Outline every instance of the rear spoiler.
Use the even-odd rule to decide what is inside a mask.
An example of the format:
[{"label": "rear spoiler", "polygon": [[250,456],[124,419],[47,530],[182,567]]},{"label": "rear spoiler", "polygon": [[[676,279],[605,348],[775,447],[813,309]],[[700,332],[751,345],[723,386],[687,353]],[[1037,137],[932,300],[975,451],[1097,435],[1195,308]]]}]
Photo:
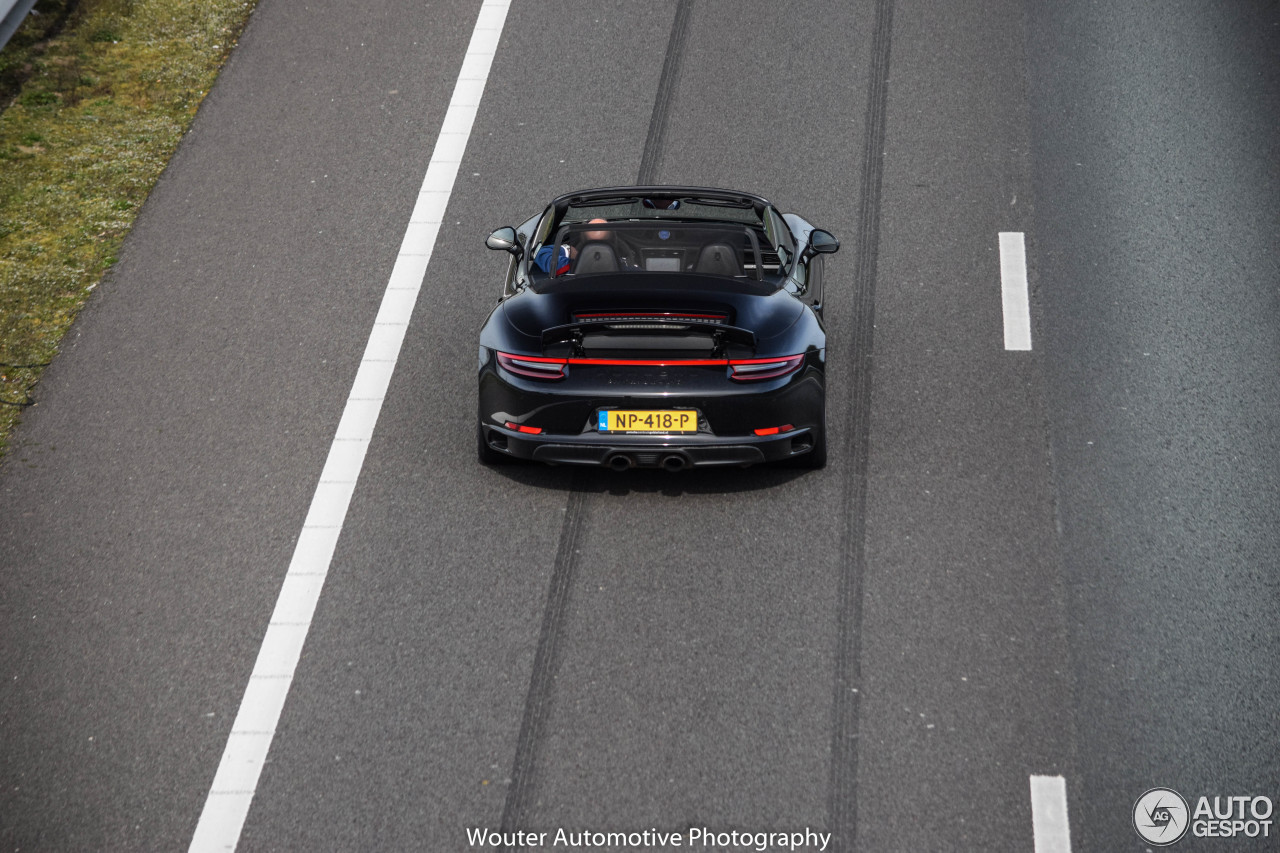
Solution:
[{"label": "rear spoiler", "polygon": [[603,331],[628,331],[688,333],[692,332],[706,335],[714,340],[716,351],[724,344],[740,344],[756,349],[756,335],[748,329],[720,324],[701,324],[685,320],[659,318],[629,319],[607,318],[603,319],[580,320],[546,329],[541,336],[544,349],[548,344],[569,343],[576,349],[580,348],[585,333]]}]

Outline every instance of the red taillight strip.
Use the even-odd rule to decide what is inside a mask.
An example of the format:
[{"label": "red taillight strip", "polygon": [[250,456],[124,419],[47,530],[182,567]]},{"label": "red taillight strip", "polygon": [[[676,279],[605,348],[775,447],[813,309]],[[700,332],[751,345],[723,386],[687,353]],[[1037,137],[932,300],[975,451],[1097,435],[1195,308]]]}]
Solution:
[{"label": "red taillight strip", "polygon": [[616,359],[594,358],[569,358],[568,363],[572,365],[623,366],[727,366],[730,362],[726,359]]},{"label": "red taillight strip", "polygon": [[[795,369],[803,359],[803,355],[781,358],[759,359],[616,359],[594,358],[568,358],[567,363],[571,365],[639,366],[720,366],[745,367],[747,372],[770,369],[773,365]],[[765,378],[754,374],[743,378]],[[562,361],[559,359],[546,359],[550,361]],[[759,368],[751,367],[759,364]]]},{"label": "red taillight strip", "polygon": [[749,359],[619,359],[597,358],[561,358],[515,355],[499,352],[498,360],[503,367],[515,373],[538,378],[562,378],[564,365],[603,366],[728,366],[732,368],[731,378],[741,381],[759,380],[778,377],[799,369],[805,359],[803,354],[777,358]]}]

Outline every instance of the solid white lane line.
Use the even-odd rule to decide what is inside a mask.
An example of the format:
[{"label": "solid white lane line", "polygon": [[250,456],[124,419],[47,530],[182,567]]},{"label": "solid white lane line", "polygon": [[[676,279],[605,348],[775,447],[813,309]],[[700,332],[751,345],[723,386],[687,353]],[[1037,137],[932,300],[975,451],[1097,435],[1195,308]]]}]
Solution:
[{"label": "solid white lane line", "polygon": [[363,463],[456,178],[508,12],[510,0],[486,0],[481,7],[446,115],[385,293],[251,675],[189,849],[193,851],[227,851],[236,847],[278,724]]},{"label": "solid white lane line", "polygon": [[1034,853],[1070,853],[1071,848],[1067,808],[1065,779],[1061,776],[1038,776],[1032,775],[1030,781],[1034,845]]},{"label": "solid white lane line", "polygon": [[1005,350],[1027,351],[1032,349],[1025,244],[1024,234],[1020,232],[1000,232],[999,237]]}]

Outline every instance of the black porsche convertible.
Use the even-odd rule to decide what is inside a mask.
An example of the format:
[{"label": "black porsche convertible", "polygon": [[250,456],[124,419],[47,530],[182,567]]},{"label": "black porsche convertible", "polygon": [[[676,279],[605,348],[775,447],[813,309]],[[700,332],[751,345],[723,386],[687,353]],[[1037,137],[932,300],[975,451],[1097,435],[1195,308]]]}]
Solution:
[{"label": "black porsche convertible", "polygon": [[553,464],[602,465],[612,468],[734,466],[780,461],[817,469],[826,463],[825,372],[826,339],[822,319],[823,255],[839,250],[837,238],[793,214],[781,214],[766,200],[752,194],[700,187],[644,186],[587,190],[561,196],[518,227],[500,227],[487,238],[487,247],[511,254],[501,298],[480,333],[478,455],[488,465],[522,458]]}]

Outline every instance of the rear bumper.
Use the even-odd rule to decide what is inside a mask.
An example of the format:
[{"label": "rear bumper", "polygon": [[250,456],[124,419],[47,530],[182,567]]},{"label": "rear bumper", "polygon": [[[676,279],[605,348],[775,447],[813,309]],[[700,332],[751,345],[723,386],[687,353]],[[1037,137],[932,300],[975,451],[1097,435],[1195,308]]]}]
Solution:
[{"label": "rear bumper", "polygon": [[[742,383],[729,379],[725,367],[654,367],[615,366],[575,370],[561,382],[549,382],[524,378],[496,368],[493,362],[482,365],[479,377],[479,423],[488,448],[518,458],[554,464],[668,468],[742,466],[787,459],[810,451],[824,423],[825,393],[821,351],[813,351],[802,369],[776,379]],[[597,428],[600,411],[610,409],[651,410],[689,409],[698,412],[697,433],[601,433]],[[756,429],[776,429],[786,425],[789,430],[757,436]]]},{"label": "rear bumper", "polygon": [[675,470],[700,467],[743,467],[764,462],[784,460],[811,451],[814,439],[811,430],[806,428],[772,436],[722,437],[704,434],[683,436],[617,435],[584,433],[576,436],[556,435],[528,435],[497,426],[483,425],[485,440],[491,448],[517,458],[552,464],[600,466],[621,470],[633,467]]}]

